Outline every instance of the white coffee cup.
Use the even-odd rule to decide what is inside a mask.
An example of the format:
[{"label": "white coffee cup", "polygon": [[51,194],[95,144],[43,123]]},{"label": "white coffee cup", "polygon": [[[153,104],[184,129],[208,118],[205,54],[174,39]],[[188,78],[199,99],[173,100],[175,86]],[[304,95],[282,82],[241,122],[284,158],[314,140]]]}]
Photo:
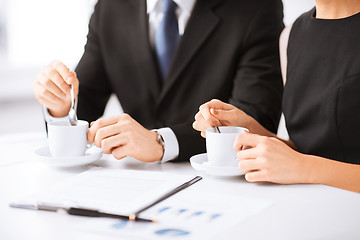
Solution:
[{"label": "white coffee cup", "polygon": [[60,121],[48,123],[48,138],[49,148],[50,152],[53,157],[76,157],[85,155],[85,152],[87,148],[87,137],[88,125],[89,125],[87,121],[79,120],[77,126],[71,126],[68,121]]},{"label": "white coffee cup", "polygon": [[214,166],[233,167],[238,167],[238,161],[236,156],[238,152],[234,148],[234,143],[238,135],[248,131],[248,129],[240,127],[232,127],[219,127],[220,133],[214,128],[208,128],[206,131],[206,142],[207,156],[208,160],[207,164]]}]

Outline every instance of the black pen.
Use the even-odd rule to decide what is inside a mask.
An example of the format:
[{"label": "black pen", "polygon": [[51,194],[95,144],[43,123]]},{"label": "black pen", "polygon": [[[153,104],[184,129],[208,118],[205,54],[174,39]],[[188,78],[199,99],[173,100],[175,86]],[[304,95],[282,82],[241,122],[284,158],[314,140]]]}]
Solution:
[{"label": "black pen", "polygon": [[70,215],[82,216],[93,217],[101,217],[112,218],[130,221],[143,222],[155,222],[157,221],[137,217],[133,218],[129,216],[116,214],[108,213],[93,209],[80,208],[74,207],[70,207],[68,208],[51,204],[41,203],[37,204],[19,203],[10,203],[10,207],[27,209],[34,210],[40,210],[56,212],[61,210],[64,211]]},{"label": "black pen", "polygon": [[129,218],[131,220],[135,220],[137,219],[139,214],[159,203],[172,196],[175,194],[201,180],[202,178],[201,176],[197,176],[195,177],[187,182],[186,182],[172,190],[164,195],[158,199],[142,208],[136,212],[130,215]]}]

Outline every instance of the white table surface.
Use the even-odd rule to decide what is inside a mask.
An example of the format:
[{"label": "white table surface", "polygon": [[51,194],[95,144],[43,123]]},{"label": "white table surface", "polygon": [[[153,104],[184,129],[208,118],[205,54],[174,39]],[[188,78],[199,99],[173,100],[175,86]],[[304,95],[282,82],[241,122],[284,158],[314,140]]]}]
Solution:
[{"label": "white table surface", "polygon": [[[215,235],[213,239],[290,239],[294,240],[315,239],[360,239],[360,194],[321,185],[295,185],[255,184],[246,182],[243,177],[225,178],[217,178],[200,174],[204,178],[200,189],[209,190],[223,194],[237,194],[248,197],[267,199],[275,203],[270,207],[243,222],[220,236]],[[93,164],[81,167],[68,169],[57,169],[46,166],[36,161],[36,157],[32,152],[37,148],[46,144],[44,133],[26,133],[28,134],[6,135],[0,136],[0,240],[49,239],[88,239],[120,239],[110,236],[103,236],[80,230],[75,226],[87,220],[87,218],[49,212],[15,209],[8,206],[9,202],[19,199],[25,196],[46,190],[56,183],[94,167],[113,168],[180,173],[181,174],[199,174],[199,173],[192,169],[189,163],[168,163],[162,164],[144,163],[131,159],[126,159],[118,161],[107,155]]]}]

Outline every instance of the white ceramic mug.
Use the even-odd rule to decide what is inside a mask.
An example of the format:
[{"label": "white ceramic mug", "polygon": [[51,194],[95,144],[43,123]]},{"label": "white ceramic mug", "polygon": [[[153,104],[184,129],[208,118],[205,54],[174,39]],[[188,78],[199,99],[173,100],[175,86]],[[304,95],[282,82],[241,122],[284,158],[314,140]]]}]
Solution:
[{"label": "white ceramic mug", "polygon": [[238,135],[249,131],[245,128],[239,127],[219,127],[220,133],[219,133],[213,128],[208,128],[206,131],[206,142],[207,156],[208,160],[207,164],[214,166],[238,167],[237,152],[234,148],[234,143]]},{"label": "white ceramic mug", "polygon": [[68,121],[60,121],[56,122],[48,123],[48,136],[49,148],[50,152],[53,157],[74,157],[83,156],[87,148],[87,133],[89,125],[87,121],[79,120],[77,126],[71,126]]}]

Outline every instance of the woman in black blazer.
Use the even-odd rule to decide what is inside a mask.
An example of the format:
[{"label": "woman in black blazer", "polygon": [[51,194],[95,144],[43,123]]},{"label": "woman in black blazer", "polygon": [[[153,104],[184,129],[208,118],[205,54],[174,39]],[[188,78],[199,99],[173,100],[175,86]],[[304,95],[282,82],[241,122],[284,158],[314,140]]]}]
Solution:
[{"label": "woman in black blazer", "polygon": [[[360,89],[360,41],[360,1],[352,1],[334,0],[330,1],[316,0],[316,7],[298,18],[292,26],[283,31],[280,44],[282,60],[283,76],[286,81],[283,98],[283,109],[290,140],[282,140],[264,128],[254,119],[235,107],[217,100],[211,101],[201,106],[200,110],[192,127],[202,132],[202,136],[208,126],[233,125],[247,127],[252,134],[239,135],[235,143],[235,148],[239,150],[238,155],[240,169],[245,172],[246,179],[250,182],[271,182],[283,184],[308,183],[324,184],[349,190],[360,192],[360,99],[359,95]],[[240,152],[243,145],[253,147]]]}]

